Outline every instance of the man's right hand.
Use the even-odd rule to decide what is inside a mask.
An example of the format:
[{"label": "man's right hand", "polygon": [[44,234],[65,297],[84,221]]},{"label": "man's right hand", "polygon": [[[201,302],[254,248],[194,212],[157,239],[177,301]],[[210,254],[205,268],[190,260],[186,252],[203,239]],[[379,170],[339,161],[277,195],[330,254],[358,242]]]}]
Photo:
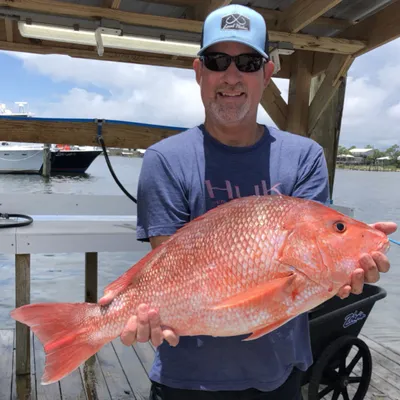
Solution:
[{"label": "man's right hand", "polygon": [[[162,329],[160,322],[160,317],[157,311],[149,308],[147,304],[140,304],[138,308],[138,313],[129,319],[120,335],[122,343],[127,346],[130,346],[136,342],[144,342],[151,341],[154,346],[157,347],[162,344],[163,340],[166,340],[171,346],[175,347],[179,342],[179,336],[175,334],[172,330],[166,328]],[[98,302],[103,305],[110,303],[112,299],[103,297]]]}]

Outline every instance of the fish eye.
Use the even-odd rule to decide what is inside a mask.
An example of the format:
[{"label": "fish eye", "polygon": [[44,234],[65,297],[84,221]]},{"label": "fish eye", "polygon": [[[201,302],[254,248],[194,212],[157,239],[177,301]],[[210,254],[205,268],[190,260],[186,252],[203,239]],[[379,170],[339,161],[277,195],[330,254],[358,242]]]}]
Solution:
[{"label": "fish eye", "polygon": [[342,233],[346,230],[346,227],[344,223],[340,221],[334,223],[334,226],[337,232]]}]

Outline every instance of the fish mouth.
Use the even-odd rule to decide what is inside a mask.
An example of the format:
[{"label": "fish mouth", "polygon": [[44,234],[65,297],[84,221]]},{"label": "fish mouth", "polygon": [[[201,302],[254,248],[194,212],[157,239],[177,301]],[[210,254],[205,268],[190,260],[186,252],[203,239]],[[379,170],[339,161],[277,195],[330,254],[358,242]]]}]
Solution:
[{"label": "fish mouth", "polygon": [[386,240],[378,246],[377,251],[380,252],[384,253],[384,254],[388,253],[389,250],[391,246],[389,239],[388,237],[387,240]]}]

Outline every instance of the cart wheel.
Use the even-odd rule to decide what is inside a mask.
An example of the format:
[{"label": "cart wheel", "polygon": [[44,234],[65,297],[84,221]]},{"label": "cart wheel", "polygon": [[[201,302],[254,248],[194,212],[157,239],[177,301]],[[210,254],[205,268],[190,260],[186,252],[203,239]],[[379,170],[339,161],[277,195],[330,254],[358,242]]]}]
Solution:
[{"label": "cart wheel", "polygon": [[[370,382],[372,370],[372,360],[370,351],[366,343],[357,337],[349,336],[342,336],[326,347],[312,368],[308,390],[308,400],[317,400],[325,398],[335,400],[341,399],[348,400],[363,400],[368,390]],[[362,365],[361,376],[350,376],[360,359],[362,359]],[[353,347],[356,351],[351,361],[346,366],[346,360]],[[326,396],[331,395],[331,397]]]}]

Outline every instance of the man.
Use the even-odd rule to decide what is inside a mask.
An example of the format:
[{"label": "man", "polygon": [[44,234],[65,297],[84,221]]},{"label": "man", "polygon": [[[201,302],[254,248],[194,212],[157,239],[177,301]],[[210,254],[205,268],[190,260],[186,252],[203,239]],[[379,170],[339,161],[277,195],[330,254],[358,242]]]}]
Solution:
[{"label": "man", "polygon": [[[181,226],[210,209],[235,197],[267,193],[268,189],[279,183],[279,190],[284,194],[316,200],[326,204],[329,200],[328,175],[323,150],[317,143],[307,138],[257,124],[257,109],[263,93],[271,78],[274,67],[268,56],[268,37],[263,17],[249,8],[237,5],[230,5],[212,12],[205,21],[201,49],[193,65],[205,110],[205,123],[159,142],[148,149],[144,156],[138,190],[138,240],[149,240],[154,249]],[[242,342],[243,337],[217,338],[207,336],[178,338],[171,330],[161,330],[158,313],[142,304],[137,316],[132,316],[120,338],[125,345],[151,340],[158,348],[150,377],[153,381],[150,400],[243,399],[274,399],[301,400],[300,370],[305,371],[312,363],[307,314],[300,315],[272,333],[250,342]],[[388,271],[389,265],[387,257],[380,253],[375,259],[367,255],[359,262],[362,267],[354,276],[351,286],[342,288],[338,295],[345,298],[351,292],[360,293],[364,281],[377,282],[379,271]],[[391,232],[396,229],[394,224],[381,224],[382,231]]]}]

